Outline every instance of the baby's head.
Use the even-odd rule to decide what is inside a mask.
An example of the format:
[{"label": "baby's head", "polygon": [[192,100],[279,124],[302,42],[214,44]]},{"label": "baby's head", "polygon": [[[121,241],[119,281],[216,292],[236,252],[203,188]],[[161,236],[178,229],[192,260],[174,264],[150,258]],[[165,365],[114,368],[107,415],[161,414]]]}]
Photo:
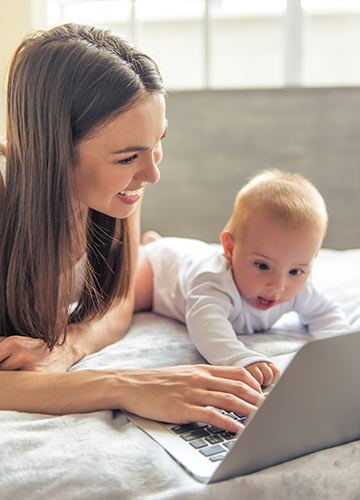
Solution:
[{"label": "baby's head", "polygon": [[235,201],[233,213],[221,235],[225,256],[231,264],[235,282],[242,296],[252,305],[259,309],[267,309],[294,297],[302,290],[311,271],[313,261],[319,250],[326,232],[328,218],[324,200],[315,187],[306,179],[300,175],[274,170],[267,170],[251,179],[239,192]]}]

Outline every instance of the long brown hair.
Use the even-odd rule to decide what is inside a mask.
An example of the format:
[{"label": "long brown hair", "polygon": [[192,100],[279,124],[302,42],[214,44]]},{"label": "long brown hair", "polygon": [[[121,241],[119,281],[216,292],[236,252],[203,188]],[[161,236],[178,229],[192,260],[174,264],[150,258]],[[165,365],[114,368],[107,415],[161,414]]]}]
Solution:
[{"label": "long brown hair", "polygon": [[[149,93],[164,93],[162,79],[154,61],[108,30],[89,26],[66,24],[47,31],[38,32],[24,39],[14,54],[9,70],[7,102],[7,135],[4,210],[0,223],[0,331],[2,335],[18,334],[43,339],[51,348],[65,338],[67,324],[91,318],[106,311],[115,300],[126,296],[129,286],[131,264],[128,225],[126,219],[118,220],[90,209],[85,233],[76,227],[74,202],[72,195],[71,169],[74,162],[74,146],[89,136],[96,127],[129,108]],[[75,286],[74,264],[85,249],[87,253],[86,271],[81,297],[74,311],[69,315],[69,305],[73,297]]]}]

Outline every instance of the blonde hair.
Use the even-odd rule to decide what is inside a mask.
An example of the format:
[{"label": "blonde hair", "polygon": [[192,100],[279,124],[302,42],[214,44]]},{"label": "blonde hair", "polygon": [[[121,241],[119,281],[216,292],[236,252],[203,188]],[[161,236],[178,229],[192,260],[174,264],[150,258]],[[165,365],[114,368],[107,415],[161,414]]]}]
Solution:
[{"label": "blonde hair", "polygon": [[328,217],[326,207],[323,197],[311,182],[299,174],[289,173],[276,169],[266,170],[250,179],[248,183],[241,188],[236,197],[232,214],[224,229],[232,234],[235,239],[240,235],[244,223],[252,213],[261,211],[274,218],[287,227],[300,228],[311,226],[319,230],[324,238],[327,229]]}]

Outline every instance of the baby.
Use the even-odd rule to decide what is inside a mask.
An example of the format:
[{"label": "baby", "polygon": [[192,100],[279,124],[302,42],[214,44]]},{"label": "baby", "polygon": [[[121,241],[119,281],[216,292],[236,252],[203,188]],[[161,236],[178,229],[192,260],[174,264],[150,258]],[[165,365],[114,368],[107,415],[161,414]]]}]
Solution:
[{"label": "baby", "polygon": [[314,286],[310,277],[312,267],[326,233],[328,217],[324,200],[315,187],[302,176],[275,170],[268,170],[252,178],[239,192],[236,198],[233,213],[221,234],[221,245],[212,245],[196,240],[181,238],[161,238],[144,246],[136,277],[135,311],[149,310],[184,322],[197,349],[208,362],[218,365],[236,365],[245,367],[264,387],[271,384],[280,371],[264,354],[247,349],[237,338],[236,334],[250,334],[270,329],[281,316],[290,311],[295,311],[311,333],[329,331],[333,332],[349,330],[350,326],[337,304],[331,298]]}]

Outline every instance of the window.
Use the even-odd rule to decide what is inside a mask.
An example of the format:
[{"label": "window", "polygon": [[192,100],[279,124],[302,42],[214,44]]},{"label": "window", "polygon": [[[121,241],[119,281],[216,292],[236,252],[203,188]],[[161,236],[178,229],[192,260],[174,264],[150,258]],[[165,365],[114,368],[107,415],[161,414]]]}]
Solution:
[{"label": "window", "polygon": [[135,41],[136,45],[151,55],[159,64],[167,86],[172,89],[275,87],[290,85],[325,86],[360,85],[360,66],[358,62],[357,48],[360,44],[360,1],[354,0],[48,0],[48,23],[50,27],[64,22],[76,22],[107,26],[117,33]]}]

